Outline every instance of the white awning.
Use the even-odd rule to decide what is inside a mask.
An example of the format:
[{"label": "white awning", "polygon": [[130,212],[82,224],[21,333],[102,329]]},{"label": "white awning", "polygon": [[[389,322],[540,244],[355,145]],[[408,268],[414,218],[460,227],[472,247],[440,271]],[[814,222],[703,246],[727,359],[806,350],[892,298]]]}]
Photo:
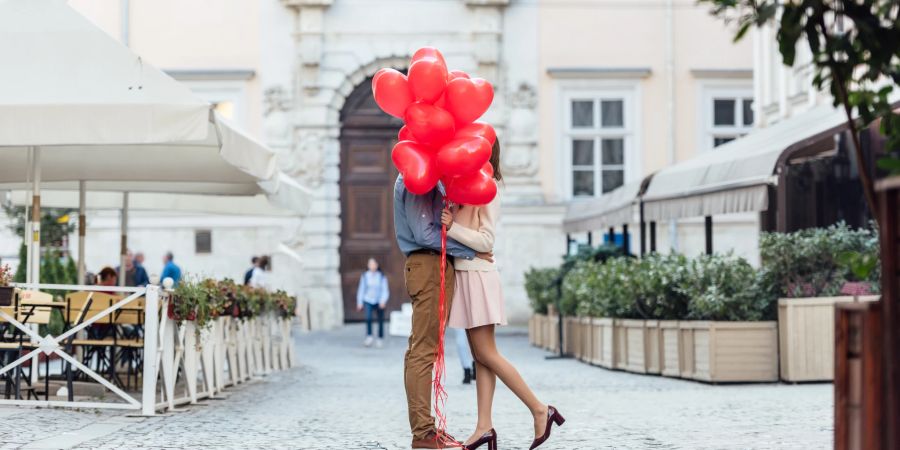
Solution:
[{"label": "white awning", "polygon": [[655,175],[643,197],[645,220],[651,221],[706,216],[730,213],[765,211],[768,207],[768,186],[776,183],[774,174],[777,162],[784,152],[793,146],[806,146],[828,135],[840,132],[846,125],[845,112],[827,105],[816,108],[768,127],[756,130],[741,138],[723,145],[694,158],[661,170]]},{"label": "white awning", "polygon": [[633,222],[635,210],[634,206],[638,200],[640,192],[642,181],[636,181],[622,186],[598,198],[586,199],[576,199],[569,203],[563,225],[564,231],[568,233],[594,231],[611,226],[618,226]]}]

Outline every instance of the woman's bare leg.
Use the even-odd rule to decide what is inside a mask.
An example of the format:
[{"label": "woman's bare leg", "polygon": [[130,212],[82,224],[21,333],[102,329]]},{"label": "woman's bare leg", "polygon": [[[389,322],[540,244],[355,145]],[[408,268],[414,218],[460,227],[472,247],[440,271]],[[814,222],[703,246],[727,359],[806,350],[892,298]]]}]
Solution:
[{"label": "woman's bare leg", "polygon": [[[464,443],[470,444],[492,429],[492,405],[494,394],[496,387],[496,375],[488,367],[481,364],[475,358],[476,376],[477,408],[478,414],[476,428],[472,435]],[[474,349],[472,346],[472,341],[470,336],[469,344],[474,356]]]},{"label": "woman's bare leg", "polygon": [[[528,407],[534,418],[535,437],[541,436],[545,432],[548,410],[548,406],[540,401],[530,389],[514,366],[500,354],[496,347],[494,332],[494,325],[488,325],[467,330],[474,357],[479,364],[489,369]],[[479,395],[479,423],[481,408],[480,404],[481,398]]]}]

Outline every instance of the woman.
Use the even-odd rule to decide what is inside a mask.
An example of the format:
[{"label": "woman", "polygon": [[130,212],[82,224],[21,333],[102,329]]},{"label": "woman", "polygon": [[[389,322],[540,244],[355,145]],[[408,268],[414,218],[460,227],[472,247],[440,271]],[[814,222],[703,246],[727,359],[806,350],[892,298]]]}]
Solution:
[{"label": "woman", "polygon": [[[534,418],[535,437],[530,449],[538,447],[549,438],[552,424],[562,425],[564,419],[556,409],[541,402],[530,389],[515,368],[497,351],[494,333],[496,325],[506,325],[501,282],[495,264],[481,259],[466,260],[459,258],[454,261],[456,280],[448,326],[466,329],[475,361],[478,416],[475,432],[465,442],[465,449],[475,449],[487,443],[490,450],[497,449],[497,434],[492,426],[491,409],[497,378],[507,385],[530,410]],[[454,211],[445,210],[442,215],[442,223],[448,228],[448,236],[478,252],[493,252],[495,225],[499,217],[499,194],[486,206],[460,206]],[[502,181],[499,142],[495,142],[490,160],[496,182]]]},{"label": "woman", "polygon": [[374,258],[369,258],[367,265],[367,269],[363,274],[360,279],[357,295],[357,311],[361,311],[364,306],[366,310],[365,317],[366,315],[367,336],[363,344],[367,347],[371,346],[373,342],[373,337],[372,324],[373,316],[377,315],[378,325],[378,338],[375,344],[377,348],[381,348],[383,344],[384,330],[384,317],[385,309],[389,296],[389,291],[388,280],[381,270],[379,264]]}]

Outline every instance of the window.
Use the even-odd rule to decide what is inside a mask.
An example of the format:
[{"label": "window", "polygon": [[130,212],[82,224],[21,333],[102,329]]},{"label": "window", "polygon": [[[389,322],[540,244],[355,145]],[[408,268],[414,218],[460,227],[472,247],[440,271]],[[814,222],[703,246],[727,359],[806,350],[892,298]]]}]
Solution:
[{"label": "window", "polygon": [[211,238],[211,230],[195,230],[195,254],[210,254],[212,245]]},{"label": "window", "polygon": [[566,99],[566,108],[564,146],[568,155],[571,180],[569,194],[573,197],[595,197],[611,191],[625,183],[628,154],[632,133],[630,129],[629,109],[632,105],[630,92],[624,91],[598,94],[594,93],[574,93]]},{"label": "window", "polygon": [[752,130],[754,122],[754,117],[752,91],[748,88],[711,88],[706,90],[703,100],[705,113],[703,119],[706,124],[705,143],[705,148],[714,148],[743,136]]}]

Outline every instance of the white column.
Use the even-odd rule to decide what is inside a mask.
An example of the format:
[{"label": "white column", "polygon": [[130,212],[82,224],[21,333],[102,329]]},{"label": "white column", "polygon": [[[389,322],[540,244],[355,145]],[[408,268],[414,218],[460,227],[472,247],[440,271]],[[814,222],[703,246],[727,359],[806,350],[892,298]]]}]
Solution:
[{"label": "white column", "polygon": [[31,253],[28,262],[29,271],[27,272],[30,276],[28,282],[36,283],[40,283],[41,242],[40,243],[41,221],[40,192],[41,176],[41,147],[35,146],[31,148],[33,152],[32,169],[32,180],[33,188],[31,224],[29,232],[30,236],[29,238]]},{"label": "white column", "polygon": [[85,255],[86,227],[86,182],[82,180],[79,183],[79,207],[78,230],[78,236],[77,279],[75,284],[79,285],[85,283],[86,268]]},{"label": "white column", "polygon": [[128,212],[129,206],[129,195],[127,191],[123,195],[123,202],[121,214],[121,240],[119,280],[119,286],[125,286],[126,261],[127,257]]},{"label": "white column", "polygon": [[147,289],[145,302],[144,341],[144,364],[142,378],[142,415],[151,416],[155,414],[156,396],[156,388],[158,368],[157,363],[160,359],[157,357],[158,329],[159,317],[158,313],[159,297],[159,286],[149,285]]}]

